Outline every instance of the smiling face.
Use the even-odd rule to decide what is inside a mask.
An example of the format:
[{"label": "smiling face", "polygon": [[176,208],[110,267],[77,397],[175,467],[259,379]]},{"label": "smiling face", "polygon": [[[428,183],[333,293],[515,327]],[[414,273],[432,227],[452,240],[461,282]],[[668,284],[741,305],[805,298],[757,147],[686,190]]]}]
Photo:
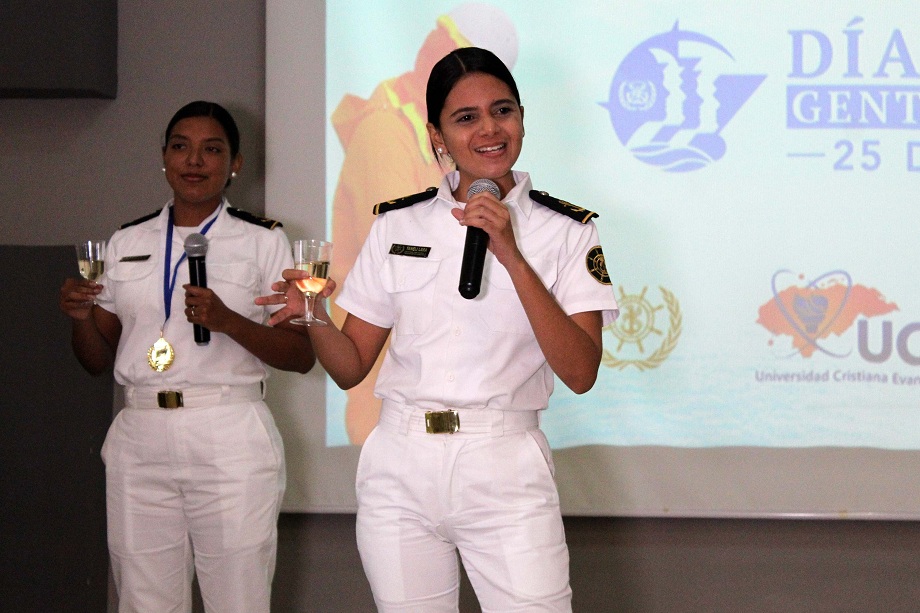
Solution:
[{"label": "smiling face", "polygon": [[503,196],[514,187],[514,180],[510,172],[521,152],[523,133],[523,107],[516,102],[515,97],[507,84],[494,76],[480,72],[472,72],[460,78],[447,96],[439,118],[440,128],[428,123],[429,135],[435,148],[442,148],[451,155],[460,175],[460,182],[454,196],[464,200],[470,184],[477,179],[490,179],[498,184]]},{"label": "smiling face", "polygon": [[229,142],[225,131],[219,122],[212,117],[196,116],[180,120],[173,127],[164,148],[163,157],[166,178],[174,193],[174,204],[179,207],[190,207],[213,210],[221,201],[224,189],[232,173],[238,171],[242,163],[241,155],[232,156]]}]

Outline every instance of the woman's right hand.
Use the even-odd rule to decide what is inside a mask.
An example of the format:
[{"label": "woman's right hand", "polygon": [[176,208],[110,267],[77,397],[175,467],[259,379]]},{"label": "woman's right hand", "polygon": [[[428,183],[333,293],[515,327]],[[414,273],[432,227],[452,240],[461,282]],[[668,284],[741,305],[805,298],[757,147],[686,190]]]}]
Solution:
[{"label": "woman's right hand", "polygon": [[95,298],[102,290],[103,286],[94,282],[78,278],[67,278],[60,291],[59,298],[59,307],[61,311],[75,321],[83,321],[89,318]]},{"label": "woman's right hand", "polygon": [[59,294],[59,309],[71,318],[71,343],[78,360],[89,373],[95,376],[111,369],[114,363],[115,351],[118,345],[122,329],[117,316],[101,307],[94,309],[94,300],[104,287],[97,283],[78,278],[68,278],[64,283]]},{"label": "woman's right hand", "polygon": [[[294,281],[310,276],[306,272],[295,269],[286,269],[281,273],[285,280],[274,283],[271,287],[276,293],[255,298],[255,304],[262,306],[284,304],[284,308],[277,311],[270,317],[268,324],[273,326],[296,317],[301,317],[305,314],[306,306],[304,296]],[[324,289],[316,298],[326,298],[334,292],[336,285],[335,281],[329,278]]]}]

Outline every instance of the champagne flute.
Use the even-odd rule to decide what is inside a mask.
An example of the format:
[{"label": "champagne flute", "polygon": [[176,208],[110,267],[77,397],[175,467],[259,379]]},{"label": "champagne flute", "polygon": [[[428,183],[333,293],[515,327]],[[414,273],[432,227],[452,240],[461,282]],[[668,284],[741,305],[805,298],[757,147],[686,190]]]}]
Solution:
[{"label": "champagne flute", "polygon": [[106,240],[87,240],[76,244],[76,249],[79,271],[80,274],[84,279],[95,282],[104,272],[106,244]]},{"label": "champagne flute", "polygon": [[307,240],[295,240],[292,245],[294,264],[295,269],[307,272],[309,276],[296,281],[298,288],[303,292],[306,302],[305,317],[290,320],[291,322],[310,326],[323,326],[327,323],[314,317],[313,311],[316,296],[323,291],[326,285],[333,243],[314,239]]},{"label": "champagne flute", "polygon": [[[85,240],[75,245],[79,272],[84,279],[94,282],[104,273],[106,242],[105,240]],[[95,299],[91,303],[96,304]]]}]

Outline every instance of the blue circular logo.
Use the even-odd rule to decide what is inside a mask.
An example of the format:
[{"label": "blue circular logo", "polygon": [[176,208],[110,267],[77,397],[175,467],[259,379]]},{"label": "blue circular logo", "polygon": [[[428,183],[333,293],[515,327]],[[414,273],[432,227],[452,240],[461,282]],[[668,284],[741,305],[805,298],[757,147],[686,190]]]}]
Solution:
[{"label": "blue circular logo", "polygon": [[610,87],[609,100],[600,104],[608,110],[613,127],[621,143],[639,160],[670,172],[686,172],[705,167],[722,158],[726,152],[726,144],[721,132],[764,79],[766,75],[741,75],[731,73],[735,59],[720,43],[702,34],[681,30],[676,23],[671,31],[651,37],[632,50],[618,67]]}]

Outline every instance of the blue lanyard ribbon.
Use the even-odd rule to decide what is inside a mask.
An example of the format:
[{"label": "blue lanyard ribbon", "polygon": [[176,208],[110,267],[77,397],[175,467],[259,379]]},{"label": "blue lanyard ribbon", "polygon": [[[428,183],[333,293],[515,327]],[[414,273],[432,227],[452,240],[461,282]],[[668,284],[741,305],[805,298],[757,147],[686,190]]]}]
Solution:
[{"label": "blue lanyard ribbon", "polygon": [[[184,251],[182,255],[178,260],[173,268],[171,265],[171,254],[173,241],[174,223],[174,214],[173,207],[170,205],[169,210],[166,240],[164,264],[164,300],[165,312],[164,329],[166,322],[170,318],[171,310],[171,303],[174,290],[177,279],[178,268],[188,255]],[[200,233],[204,236],[216,220],[223,205],[222,201],[213,217],[202,229]]]}]

